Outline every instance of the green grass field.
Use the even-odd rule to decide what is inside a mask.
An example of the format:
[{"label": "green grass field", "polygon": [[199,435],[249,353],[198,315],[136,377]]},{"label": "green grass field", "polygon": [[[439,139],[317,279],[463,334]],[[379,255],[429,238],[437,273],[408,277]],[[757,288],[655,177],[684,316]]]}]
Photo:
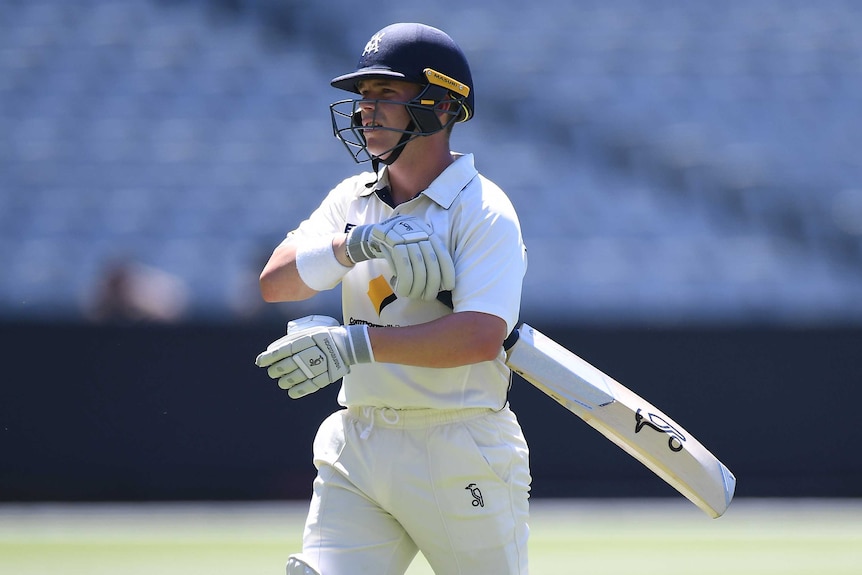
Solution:
[{"label": "green grass field", "polygon": [[[693,575],[766,575],[770,574],[855,575],[862,573],[862,500],[736,500],[725,516],[714,521],[685,500],[661,500],[653,501],[590,501],[534,500],[532,507],[530,558],[532,575]],[[49,505],[0,505],[0,572],[4,575],[154,575],[222,575],[281,574],[288,553],[299,550],[304,504],[277,502],[245,504]],[[420,555],[408,571],[409,575],[428,575],[433,573]]]}]

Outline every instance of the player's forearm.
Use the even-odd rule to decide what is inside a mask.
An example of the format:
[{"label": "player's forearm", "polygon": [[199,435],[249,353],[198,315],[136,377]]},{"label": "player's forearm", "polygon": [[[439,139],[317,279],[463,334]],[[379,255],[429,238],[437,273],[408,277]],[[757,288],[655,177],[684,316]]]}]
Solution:
[{"label": "player's forearm", "polygon": [[310,298],[317,293],[303,282],[296,267],[296,247],[292,244],[286,242],[279,245],[274,251],[260,275],[260,291],[264,300],[271,303],[289,301],[298,301]]},{"label": "player's forearm", "polygon": [[493,360],[498,356],[506,333],[506,324],[500,317],[477,312],[459,312],[424,324],[402,327],[369,328],[369,334],[376,361],[425,367],[444,368],[461,366]]},{"label": "player's forearm", "polygon": [[[304,282],[297,266],[297,259],[298,245],[286,240],[275,249],[260,276],[260,288],[263,299],[268,302],[298,301],[309,298],[319,292]],[[345,269],[353,266],[353,262],[349,260],[344,244],[346,239],[346,233],[333,236],[329,258],[335,257],[336,264],[329,264],[339,268],[338,273],[343,274]],[[314,263],[307,264],[308,272],[313,274],[316,270]],[[324,273],[330,273],[324,269]]]}]

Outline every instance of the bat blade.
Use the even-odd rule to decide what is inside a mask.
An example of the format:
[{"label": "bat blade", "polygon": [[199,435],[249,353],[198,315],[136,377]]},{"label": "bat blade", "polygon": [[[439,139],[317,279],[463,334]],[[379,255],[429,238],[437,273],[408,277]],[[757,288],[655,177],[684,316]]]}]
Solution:
[{"label": "bat blade", "polygon": [[730,504],[735,491],[736,480],[732,472],[687,431],[666,414],[600,370],[528,325],[524,323],[519,330],[519,338],[508,350],[508,364],[511,369],[579,417],[648,468],[714,519],[721,516]]}]

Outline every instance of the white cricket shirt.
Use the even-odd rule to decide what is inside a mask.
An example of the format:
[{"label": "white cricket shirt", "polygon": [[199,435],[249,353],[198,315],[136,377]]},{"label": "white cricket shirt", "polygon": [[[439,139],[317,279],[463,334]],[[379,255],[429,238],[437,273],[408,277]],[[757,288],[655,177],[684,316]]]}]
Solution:
[{"label": "white cricket shirt", "polygon": [[[383,169],[376,185],[368,187],[375,174],[368,172],[346,179],[332,190],[317,209],[287,237],[298,239],[342,233],[354,226],[379,222],[397,214],[417,216],[427,222],[446,245],[454,260],[456,281],[451,300],[454,310],[439,301],[422,301],[395,297],[388,282],[391,272],[385,259],[374,259],[358,263],[342,279],[343,320],[345,324],[367,324],[371,326],[402,326],[424,323],[454,312],[471,311],[482,312],[503,318],[509,331],[515,327],[519,316],[522,283],[527,264],[526,253],[517,216],[509,199],[497,185],[480,175],[474,167],[473,156],[454,154],[456,160],[417,197],[394,208],[381,199],[388,181],[387,167]],[[505,404],[509,380],[502,343],[496,360],[454,368],[428,368],[382,363],[351,365],[351,373],[344,377],[338,400],[341,405],[387,407],[399,409],[429,408],[452,409],[475,407],[501,408]]]}]

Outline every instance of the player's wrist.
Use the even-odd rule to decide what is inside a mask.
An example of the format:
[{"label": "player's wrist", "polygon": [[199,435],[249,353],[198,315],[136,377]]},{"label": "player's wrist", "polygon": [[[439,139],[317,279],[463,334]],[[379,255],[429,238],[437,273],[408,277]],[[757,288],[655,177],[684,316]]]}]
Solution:
[{"label": "player's wrist", "polygon": [[322,237],[305,241],[297,247],[295,263],[300,277],[307,286],[317,291],[322,291],[331,289],[337,285],[350,268],[339,262],[334,252],[331,237]]},{"label": "player's wrist", "polygon": [[380,256],[370,249],[369,241],[371,236],[373,225],[363,225],[354,227],[348,232],[345,243],[345,246],[348,259],[354,264]]},{"label": "player's wrist", "polygon": [[373,363],[375,360],[367,325],[348,325],[342,327],[347,345],[345,351],[349,364],[366,363]]}]

